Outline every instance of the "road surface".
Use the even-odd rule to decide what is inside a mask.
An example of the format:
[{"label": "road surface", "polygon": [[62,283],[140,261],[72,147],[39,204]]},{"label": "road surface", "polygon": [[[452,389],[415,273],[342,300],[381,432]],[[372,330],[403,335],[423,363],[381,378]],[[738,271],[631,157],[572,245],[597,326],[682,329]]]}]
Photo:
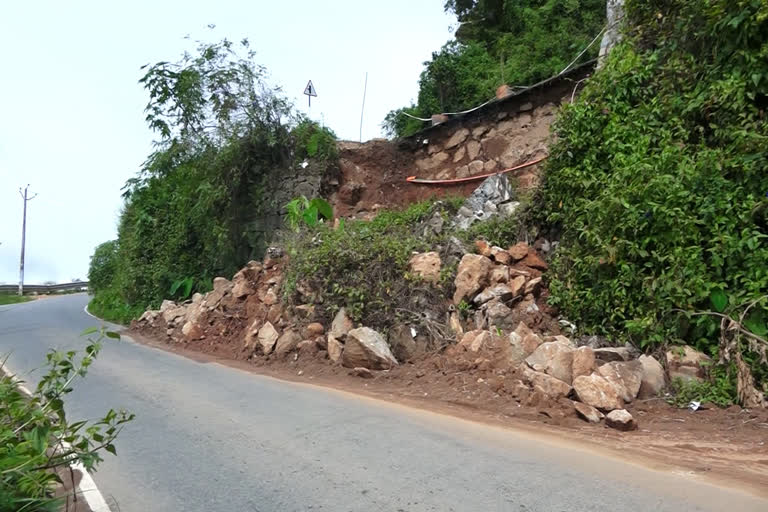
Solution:
[{"label": "road surface", "polygon": [[[558,444],[523,433],[473,423],[311,386],[284,382],[211,363],[201,363],[126,340],[108,343],[85,381],[66,401],[70,419],[98,418],[110,408],[125,408],[137,414],[117,441],[118,457],[108,456],[94,478],[115,512],[257,511],[262,512],[318,511],[415,512],[424,511],[595,512],[768,510],[768,501],[668,473],[648,470],[563,443]],[[83,348],[80,331],[99,322],[82,311],[88,300],[86,295],[70,295],[0,308],[0,354],[10,353],[9,367],[32,382],[48,348]]]}]

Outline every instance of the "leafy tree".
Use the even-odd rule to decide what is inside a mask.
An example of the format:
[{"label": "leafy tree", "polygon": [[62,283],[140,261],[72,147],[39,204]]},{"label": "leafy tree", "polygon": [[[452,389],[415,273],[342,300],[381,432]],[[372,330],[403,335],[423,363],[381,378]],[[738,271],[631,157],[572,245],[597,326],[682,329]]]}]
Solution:
[{"label": "leafy tree", "polygon": [[88,273],[89,285],[91,291],[96,292],[107,289],[112,283],[117,272],[118,242],[114,240],[103,243],[96,247],[92,256]]}]

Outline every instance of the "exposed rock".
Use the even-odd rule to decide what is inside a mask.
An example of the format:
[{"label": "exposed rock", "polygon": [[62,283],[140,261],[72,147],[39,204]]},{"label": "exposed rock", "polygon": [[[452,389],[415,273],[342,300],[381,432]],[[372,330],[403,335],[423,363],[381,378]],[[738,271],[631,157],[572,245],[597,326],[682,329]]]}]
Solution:
[{"label": "exposed rock", "polygon": [[528,267],[544,271],[548,269],[547,263],[532,250],[520,263]]},{"label": "exposed rock", "polygon": [[191,299],[193,304],[201,304],[203,300],[204,296],[201,293],[197,292],[192,295],[192,299]]},{"label": "exposed rock", "polygon": [[535,351],[542,343],[541,338],[532,331],[521,321],[516,328],[509,336],[511,351],[510,357],[511,361],[516,363],[521,362]]},{"label": "exposed rock", "polygon": [[297,349],[298,345],[302,340],[300,334],[294,329],[287,329],[277,340],[274,353],[278,356],[283,356]]},{"label": "exposed rock", "polygon": [[175,323],[186,316],[187,310],[186,306],[180,305],[182,306],[175,306],[166,308],[162,313],[163,318],[168,325],[174,324]]},{"label": "exposed rock", "polygon": [[461,229],[466,229],[474,222],[478,220],[486,220],[498,214],[498,210],[501,204],[511,202],[514,198],[514,188],[505,174],[496,174],[485,179],[481,185],[468,197],[454,219],[454,224]]},{"label": "exposed rock", "polygon": [[220,292],[222,293],[226,293],[232,289],[233,283],[227,279],[223,277],[216,277],[213,281],[213,287],[214,291]]},{"label": "exposed rock", "polygon": [[468,164],[469,173],[472,176],[482,173],[484,168],[484,162],[480,160],[474,160]]},{"label": "exposed rock", "polygon": [[455,333],[457,341],[463,337],[464,333],[463,327],[460,318],[459,313],[455,311],[451,311],[449,318],[449,323],[451,330]]},{"label": "exposed rock", "polygon": [[526,363],[533,369],[550,375],[570,385],[573,378],[572,374],[573,358],[574,349],[566,344],[556,341],[541,344],[531,355],[526,358]]},{"label": "exposed rock", "polygon": [[366,379],[370,379],[374,377],[373,373],[368,368],[362,367],[355,367],[350,373],[355,376]]},{"label": "exposed rock", "polygon": [[469,135],[469,129],[463,128],[456,131],[449,139],[445,144],[444,149],[446,150],[451,149],[457,146],[465,141]]},{"label": "exposed rock", "polygon": [[515,296],[515,294],[511,288],[505,284],[496,284],[485,289],[473,299],[473,303],[477,305],[481,305],[495,298],[498,298],[503,301],[509,300]]},{"label": "exposed rock", "polygon": [[302,304],[294,308],[295,313],[298,318],[304,320],[308,320],[314,318],[315,314],[315,304]]},{"label": "exposed rock", "polygon": [[398,324],[390,331],[389,340],[389,344],[393,354],[396,359],[401,362],[409,362],[419,355],[424,354],[424,347],[420,346],[415,337],[413,328],[405,324]]},{"label": "exposed rock", "polygon": [[[481,149],[480,142],[472,140],[466,144],[467,155],[470,161],[475,160],[480,153]],[[474,137],[474,132],[478,130],[476,128],[473,132]]]},{"label": "exposed rock", "polygon": [[267,355],[271,353],[274,348],[279,336],[278,332],[270,322],[266,322],[259,330],[257,336],[258,342],[261,348],[262,354]]},{"label": "exposed rock", "polygon": [[168,300],[163,300],[160,307],[159,312],[163,313],[169,309],[174,308],[176,307],[176,303],[174,301]]},{"label": "exposed rock", "polygon": [[255,293],[255,290],[247,279],[243,278],[244,279],[235,279],[235,283],[232,289],[232,295],[237,299],[241,299]]},{"label": "exposed rock", "polygon": [[600,375],[594,374],[587,376],[582,376],[578,377],[573,380],[573,387],[577,397],[582,402],[604,411],[610,411],[623,408],[623,402],[616,392],[614,386]]},{"label": "exposed rock", "polygon": [[519,296],[524,289],[526,284],[526,280],[524,276],[517,276],[508,283],[513,297]]},{"label": "exposed rock", "polygon": [[537,277],[525,283],[524,294],[526,295],[531,294],[535,294],[538,292],[541,285],[542,279],[541,277]]},{"label": "exposed rock", "polygon": [[474,243],[477,253],[481,255],[486,257],[490,257],[492,252],[491,246],[484,240],[476,240]]},{"label": "exposed rock", "polygon": [[468,351],[477,352],[487,347],[492,342],[492,336],[490,332],[485,330],[474,330],[466,333],[464,335],[459,343],[460,346],[465,347]]},{"label": "exposed rock", "polygon": [[491,247],[490,255],[492,259],[496,262],[504,265],[508,265],[510,263],[511,257],[508,252],[501,248],[496,246]]},{"label": "exposed rock", "polygon": [[576,349],[573,354],[573,363],[572,368],[573,378],[581,376],[589,375],[594,371],[596,364],[594,351],[588,347],[584,346]]},{"label": "exposed rock", "polygon": [[488,277],[492,267],[491,261],[482,255],[466,254],[460,261],[455,282],[456,291],[453,298],[453,302],[458,305],[465,298],[471,300],[475,294],[488,284]]},{"label": "exposed rock", "polygon": [[579,402],[573,402],[574,408],[578,415],[587,421],[591,423],[599,423],[604,417],[603,413],[602,413],[595,408],[587,404]]},{"label": "exposed rock", "polygon": [[341,359],[344,346],[341,341],[329,334],[327,340],[327,349],[329,358],[336,364]]},{"label": "exposed rock", "polygon": [[512,310],[498,298],[494,298],[485,305],[485,318],[486,316],[488,326],[494,326],[506,331],[514,327],[512,315]]},{"label": "exposed rock", "polygon": [[638,361],[634,360],[626,362],[614,362],[603,365],[597,369],[597,373],[603,377],[613,385],[618,395],[625,403],[629,403],[636,398],[641,385],[643,372],[643,365]]},{"label": "exposed rock", "polygon": [[630,413],[623,409],[618,409],[610,412],[605,416],[606,425],[621,431],[629,431],[636,430],[638,427],[637,423]]},{"label": "exposed rock", "polygon": [[607,347],[605,348],[595,348],[594,351],[595,357],[597,361],[606,362],[623,361],[627,361],[631,359],[630,351],[624,347]]},{"label": "exposed rock", "polygon": [[196,323],[189,321],[187,321],[182,328],[182,333],[187,341],[199,339],[203,336],[203,331],[200,326]]},{"label": "exposed rock", "polygon": [[685,345],[681,347],[675,347],[666,352],[667,365],[667,369],[670,379],[695,380],[702,380],[707,374],[707,369],[712,363],[712,359],[705,354],[696,350],[692,346]]},{"label": "exposed rock", "polygon": [[[472,129],[472,137],[476,139],[479,139],[484,134],[488,131],[488,127],[485,125],[481,125]],[[472,145],[472,142],[468,143]]]},{"label": "exposed rock", "polygon": [[466,146],[462,146],[458,148],[454,154],[453,159],[453,163],[457,163],[463,159],[466,153]]},{"label": "exposed rock", "polygon": [[324,328],[322,324],[318,322],[314,322],[309,324],[304,328],[304,332],[301,334],[305,338],[313,338],[320,335],[324,334]]},{"label": "exposed rock", "polygon": [[411,272],[427,281],[434,282],[438,282],[440,277],[441,263],[440,255],[436,252],[428,252],[424,253],[416,254],[409,260],[409,267]]},{"label": "exposed rock", "polygon": [[159,311],[147,310],[141,316],[137,322],[145,322],[151,325],[155,322],[160,313]]},{"label": "exposed rock", "polygon": [[348,332],[342,356],[342,362],[343,366],[352,368],[357,367],[363,367],[371,369],[388,369],[398,364],[389,347],[382,335],[374,330],[367,327],[362,327]]},{"label": "exposed rock", "polygon": [[257,317],[249,326],[246,330],[244,338],[244,348],[248,349],[249,348],[255,345],[258,336],[258,332],[261,327],[263,323],[263,320]]},{"label": "exposed rock", "polygon": [[345,308],[341,308],[337,313],[331,325],[330,334],[338,338],[345,336],[354,328],[354,324],[347,314]]},{"label": "exposed rock", "polygon": [[507,283],[509,280],[509,267],[502,265],[497,265],[493,267],[489,276],[489,280],[491,284]]},{"label": "exposed rock", "polygon": [[643,399],[657,397],[666,386],[666,379],[664,369],[660,363],[652,356],[641,355],[638,360],[642,366],[643,370],[641,386],[638,394],[638,398]]},{"label": "exposed rock", "polygon": [[483,170],[485,173],[489,173],[493,172],[497,169],[498,165],[496,161],[492,160],[489,160],[485,162]]},{"label": "exposed rock", "polygon": [[527,243],[523,242],[519,242],[511,247],[507,250],[514,261],[518,261],[521,260],[527,256],[529,251],[529,247]]},{"label": "exposed rock", "polygon": [[572,388],[571,385],[561,380],[544,373],[530,370],[526,370],[524,373],[525,380],[531,384],[535,389],[537,388],[550,398],[559,398],[567,396],[570,392]]},{"label": "exposed rock", "polygon": [[445,221],[440,211],[435,211],[430,217],[424,224],[424,228],[421,236],[428,237],[433,235],[437,235],[442,234]]}]

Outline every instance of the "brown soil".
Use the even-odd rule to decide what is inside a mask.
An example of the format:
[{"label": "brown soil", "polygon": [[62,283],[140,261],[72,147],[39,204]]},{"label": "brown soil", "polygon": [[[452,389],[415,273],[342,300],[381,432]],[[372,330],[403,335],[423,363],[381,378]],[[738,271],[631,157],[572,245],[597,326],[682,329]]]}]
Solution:
[{"label": "brown soil", "polygon": [[744,410],[736,406],[726,409],[707,407],[695,412],[674,408],[661,399],[639,400],[627,407],[640,424],[639,431],[620,432],[604,426],[588,424],[577,417],[569,400],[552,401],[518,385],[517,373],[496,366],[494,353],[470,354],[455,346],[388,371],[373,372],[373,378],[363,380],[346,368],[331,364],[325,352],[290,354],[284,359],[256,357],[246,361],[231,351],[232,343],[199,341],[192,344],[160,342],[144,333],[133,330],[127,333],[137,341],[187,356],[199,361],[216,362],[271,377],[323,386],[485,423],[525,430],[586,444],[595,449],[656,468],[684,472],[688,475],[743,489],[758,495],[768,496],[768,410]]}]

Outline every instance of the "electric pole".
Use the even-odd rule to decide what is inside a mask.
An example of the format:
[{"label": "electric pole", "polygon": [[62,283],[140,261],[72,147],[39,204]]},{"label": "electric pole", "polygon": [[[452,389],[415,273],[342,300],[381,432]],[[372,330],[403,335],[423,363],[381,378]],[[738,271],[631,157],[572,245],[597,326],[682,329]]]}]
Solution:
[{"label": "electric pole", "polygon": [[19,297],[23,295],[24,271],[25,246],[26,224],[27,203],[37,196],[37,193],[30,197],[28,195],[29,183],[23,190],[19,187],[19,192],[23,200],[23,214],[22,237],[20,263],[20,276],[18,293]]}]

